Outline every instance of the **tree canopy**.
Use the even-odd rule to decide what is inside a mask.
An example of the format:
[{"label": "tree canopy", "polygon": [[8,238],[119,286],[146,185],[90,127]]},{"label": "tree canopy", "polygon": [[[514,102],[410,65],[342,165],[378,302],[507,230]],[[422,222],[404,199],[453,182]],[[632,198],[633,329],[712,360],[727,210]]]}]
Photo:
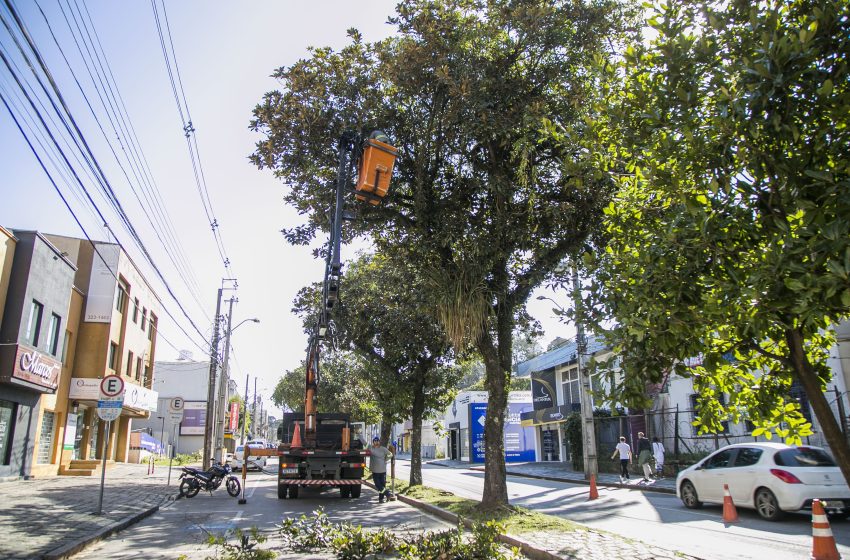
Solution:
[{"label": "tree canopy", "polygon": [[[753,435],[774,433],[795,443],[812,430],[788,390],[796,379],[804,388],[829,445],[850,481],[850,450],[822,393],[832,374],[826,362],[834,338],[830,327],[850,313],[850,101],[850,5],[847,1],[731,2],[691,0],[660,5],[649,21],[658,38],[630,48],[620,62],[607,64],[606,97],[593,131],[607,149],[599,155],[618,176],[620,190],[606,210],[607,247],[585,258],[595,277],[585,301],[597,325],[616,323],[610,334],[623,359],[625,381],[615,398],[629,403],[645,400],[647,383],[659,383],[672,371],[692,378],[699,400],[699,421],[705,430],[719,431],[721,420],[746,418],[758,426]],[[701,358],[697,367],[686,367],[689,358]]]},{"label": "tree canopy", "polygon": [[471,343],[484,359],[489,400],[485,428],[486,467],[483,506],[494,509],[507,504],[503,436],[514,327],[532,290],[546,280],[570,252],[579,251],[596,228],[610,192],[610,180],[596,166],[584,144],[596,89],[593,69],[596,58],[607,58],[629,22],[628,5],[611,0],[589,2],[540,0],[414,0],[400,4],[392,20],[399,32],[387,40],[368,45],[352,30],[350,44],[338,52],[326,48],[314,49],[309,57],[275,73],[282,89],[268,93],[255,110],[251,127],[264,135],[251,159],[259,168],[270,168],[288,186],[285,200],[307,215],[307,223],[285,231],[288,241],[307,244],[326,224],[336,160],[335,141],[347,130],[369,131],[378,127],[389,134],[400,153],[390,195],[384,205],[360,209],[360,219],[348,223],[347,235],[367,232],[384,251],[403,250],[430,283],[429,290],[437,296],[435,308],[448,337],[460,349]]}]

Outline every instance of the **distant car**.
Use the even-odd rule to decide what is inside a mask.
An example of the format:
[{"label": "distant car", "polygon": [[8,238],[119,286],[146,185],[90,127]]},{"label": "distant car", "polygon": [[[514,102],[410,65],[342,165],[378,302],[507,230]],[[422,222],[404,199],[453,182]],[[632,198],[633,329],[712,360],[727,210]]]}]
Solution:
[{"label": "distant car", "polygon": [[762,518],[772,521],[780,519],[785,512],[811,509],[813,499],[820,499],[828,513],[834,517],[847,518],[850,514],[850,488],[832,457],[823,448],[808,446],[789,446],[785,444],[760,442],[730,445],[720,449],[696,464],[680,472],[677,477],[676,494],[689,509],[701,508],[704,502],[723,503],[724,484],[728,484],[735,506],[755,509]]},{"label": "distant car", "polygon": [[[235,448],[233,456],[232,467],[235,470],[241,470],[243,466],[244,446],[240,445]],[[255,469],[260,470],[266,468],[267,462],[267,457],[253,457],[249,454],[248,464],[247,466],[248,470]],[[265,445],[254,442],[248,442],[247,445],[252,449],[264,449]]]}]

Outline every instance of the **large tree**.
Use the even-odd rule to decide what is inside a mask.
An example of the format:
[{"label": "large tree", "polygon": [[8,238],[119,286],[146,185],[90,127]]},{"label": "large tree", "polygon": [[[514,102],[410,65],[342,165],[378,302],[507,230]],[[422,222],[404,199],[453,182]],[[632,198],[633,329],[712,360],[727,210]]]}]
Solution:
[{"label": "large tree", "polygon": [[[351,350],[371,365],[370,375],[362,381],[371,388],[373,405],[380,411],[383,427],[388,428],[395,422],[410,418],[412,422],[410,485],[422,484],[421,463],[421,439],[423,420],[430,414],[443,411],[452,402],[462,370],[455,365],[454,354],[447,338],[432,312],[428,292],[421,287],[422,280],[409,260],[393,260],[379,254],[361,256],[350,264],[340,286],[341,301],[334,313],[330,331],[332,342],[342,349]],[[320,285],[315,285],[301,291],[293,310],[305,318],[305,323],[312,323]]]},{"label": "large tree", "polygon": [[[832,375],[827,363],[834,324],[850,314],[850,59],[850,4],[847,0],[792,2],[682,1],[662,5],[648,22],[658,34],[650,43],[634,45],[618,65],[610,65],[609,104],[595,131],[610,148],[603,156],[619,171],[621,191],[606,211],[610,241],[605,250],[587,257],[597,277],[587,302],[597,322],[617,321],[612,335],[622,354],[626,379],[618,398],[633,401],[643,398],[647,383],[659,383],[669,371],[691,376],[699,396],[700,422],[706,430],[718,431],[722,420],[747,418],[758,426],[753,435],[775,433],[794,443],[812,431],[789,390],[795,380],[803,387],[823,433],[846,478],[850,482],[850,451],[823,392]],[[701,366],[685,368],[685,359],[702,356]]]},{"label": "large tree", "polygon": [[255,110],[251,127],[264,135],[251,159],[260,168],[271,168],[288,187],[286,201],[308,215],[308,223],[285,231],[290,242],[307,243],[325,225],[332,194],[328,186],[336,167],[335,141],[345,130],[385,129],[400,152],[391,194],[382,206],[361,209],[361,219],[348,224],[347,235],[368,231],[388,253],[404,247],[437,297],[435,309],[450,339],[460,348],[471,343],[484,360],[489,401],[485,427],[486,470],[482,506],[495,509],[507,504],[503,435],[512,352],[512,333],[530,292],[549,277],[568,253],[579,250],[597,223],[608,196],[608,179],[595,168],[583,143],[595,91],[593,60],[609,56],[608,49],[617,42],[627,17],[620,1],[492,0],[413,0],[399,4],[393,22],[399,34],[377,44],[365,44],[356,32],[351,33],[352,43],[338,52],[316,48],[308,58],[275,73],[283,88],[268,94]]}]

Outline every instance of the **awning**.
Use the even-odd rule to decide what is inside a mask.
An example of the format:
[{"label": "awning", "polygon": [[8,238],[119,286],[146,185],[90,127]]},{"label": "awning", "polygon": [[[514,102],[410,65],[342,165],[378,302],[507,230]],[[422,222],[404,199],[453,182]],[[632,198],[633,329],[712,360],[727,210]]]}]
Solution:
[{"label": "awning", "polygon": [[533,411],[523,412],[521,415],[521,426],[525,427],[536,426],[544,424],[562,422],[566,421],[567,416],[573,412],[579,410],[580,405],[576,404],[574,405],[562,405]]}]

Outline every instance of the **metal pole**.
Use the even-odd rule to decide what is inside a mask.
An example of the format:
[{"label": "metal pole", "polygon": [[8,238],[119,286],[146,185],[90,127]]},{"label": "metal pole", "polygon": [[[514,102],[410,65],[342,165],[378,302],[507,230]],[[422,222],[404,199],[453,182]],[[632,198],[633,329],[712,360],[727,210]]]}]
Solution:
[{"label": "metal pole", "polygon": [[[257,394],[257,377],[255,377],[254,390],[254,395],[252,407],[252,424],[255,424],[257,421],[256,416]],[[252,426],[252,430],[256,430],[256,426]],[[247,393],[247,388],[246,391]]]},{"label": "metal pole", "polygon": [[94,515],[102,515],[102,509],[104,492],[105,482],[106,460],[107,455],[108,441],[111,429],[111,421],[106,421],[106,427],[102,452],[102,466],[101,481],[97,509]]},{"label": "metal pole", "polygon": [[587,350],[583,323],[582,319],[581,296],[581,285],[577,266],[573,266],[573,272],[574,296],[575,300],[576,316],[577,363],[578,373],[582,390],[580,403],[581,407],[583,442],[582,447],[585,479],[589,479],[591,475],[598,475],[598,468],[596,438],[593,413],[593,398],[590,374],[584,366],[584,360]]},{"label": "metal pole", "polygon": [[229,301],[227,325],[225,333],[225,341],[224,354],[221,371],[221,378],[219,384],[219,390],[215,438],[216,454],[218,454],[218,461],[224,463],[224,437],[226,410],[225,411],[226,391],[229,375],[229,357],[233,306],[235,298],[231,297]]},{"label": "metal pole", "polygon": [[159,439],[160,447],[160,451],[164,453],[164,430],[165,416],[160,416],[162,417],[157,417],[162,419],[161,427],[160,440]]},{"label": "metal pole", "polygon": [[245,398],[245,409],[242,413],[243,424],[241,434],[243,448],[242,475],[241,495],[238,504],[245,504],[248,502],[245,498],[245,490],[247,475],[247,446],[245,440],[247,417],[247,400],[249,381],[249,375],[246,375]]},{"label": "metal pole", "polygon": [[210,353],[210,363],[204,437],[203,462],[203,468],[207,469],[211,467],[214,418],[215,394],[217,372],[219,333],[219,320],[221,309],[222,287],[217,292],[217,297],[216,312],[214,317],[213,332]]}]

